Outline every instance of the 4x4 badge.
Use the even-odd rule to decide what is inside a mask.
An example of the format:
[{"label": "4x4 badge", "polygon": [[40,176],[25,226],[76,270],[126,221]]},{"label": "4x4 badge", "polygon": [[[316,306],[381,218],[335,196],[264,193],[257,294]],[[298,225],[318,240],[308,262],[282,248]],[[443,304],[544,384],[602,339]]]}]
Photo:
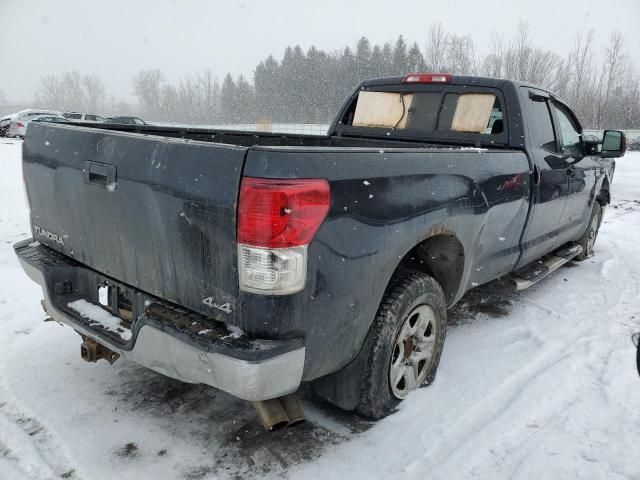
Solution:
[{"label": "4x4 badge", "polygon": [[205,298],[202,302],[206,305],[212,308],[215,308],[224,312],[228,314],[230,314],[232,311],[230,303],[219,304],[215,303],[213,297],[207,297],[209,298]]}]

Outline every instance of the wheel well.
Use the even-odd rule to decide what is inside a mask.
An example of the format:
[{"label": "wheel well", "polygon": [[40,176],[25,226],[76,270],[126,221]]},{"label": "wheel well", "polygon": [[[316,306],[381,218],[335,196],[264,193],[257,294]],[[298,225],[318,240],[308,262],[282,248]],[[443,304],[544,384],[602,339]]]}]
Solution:
[{"label": "wheel well", "polygon": [[443,290],[448,304],[452,303],[458,291],[464,267],[464,250],[462,244],[455,236],[447,234],[439,234],[428,238],[417,245],[404,256],[397,268],[409,268],[427,273],[437,281]]},{"label": "wheel well", "polygon": [[610,202],[610,195],[609,182],[607,178],[605,178],[602,185],[601,189],[596,198],[596,200],[602,205],[600,206],[605,206],[609,204]]}]

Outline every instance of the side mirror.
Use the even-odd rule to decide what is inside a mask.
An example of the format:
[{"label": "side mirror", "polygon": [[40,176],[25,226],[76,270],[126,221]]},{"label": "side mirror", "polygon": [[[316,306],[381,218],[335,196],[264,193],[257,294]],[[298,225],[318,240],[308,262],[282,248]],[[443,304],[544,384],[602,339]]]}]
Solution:
[{"label": "side mirror", "polygon": [[600,155],[604,158],[613,158],[622,157],[626,150],[626,138],[624,132],[613,130],[605,130],[603,137],[602,147]]}]

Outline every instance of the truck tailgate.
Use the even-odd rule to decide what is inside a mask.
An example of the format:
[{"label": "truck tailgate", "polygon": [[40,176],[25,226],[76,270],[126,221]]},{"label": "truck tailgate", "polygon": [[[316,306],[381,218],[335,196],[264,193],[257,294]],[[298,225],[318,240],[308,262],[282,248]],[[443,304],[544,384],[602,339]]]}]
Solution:
[{"label": "truck tailgate", "polygon": [[[23,173],[31,211],[32,230],[36,240],[104,274],[148,293],[225,321],[231,321],[229,313],[234,312],[238,289],[236,251],[236,206],[246,148],[225,145],[78,127],[34,123],[30,125],[24,145]],[[225,308],[211,308],[214,304]]]}]

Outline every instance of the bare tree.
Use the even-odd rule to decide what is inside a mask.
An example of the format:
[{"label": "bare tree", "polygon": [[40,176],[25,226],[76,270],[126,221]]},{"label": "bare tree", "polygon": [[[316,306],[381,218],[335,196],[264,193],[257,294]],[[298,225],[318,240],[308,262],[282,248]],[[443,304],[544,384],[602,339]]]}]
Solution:
[{"label": "bare tree", "polygon": [[518,25],[517,33],[506,54],[504,76],[511,79],[529,82],[544,86],[548,86],[553,81],[556,68],[560,60],[558,55],[552,52],[533,46],[530,39],[528,23],[525,21],[520,21]]},{"label": "bare tree", "polygon": [[566,83],[558,85],[569,102],[580,117],[584,119],[592,119],[594,99],[593,99],[596,77],[593,61],[594,56],[592,47],[593,37],[593,29],[585,35],[580,33],[576,36],[573,47],[569,54],[567,61],[561,63],[566,66],[567,72]]},{"label": "bare tree", "polygon": [[491,77],[499,78],[504,77],[506,48],[502,39],[495,31],[492,35],[490,52],[484,57],[481,70],[484,75]]},{"label": "bare tree", "polygon": [[160,115],[159,120],[174,121],[179,121],[181,112],[182,103],[181,103],[177,89],[171,85],[162,85],[160,95],[161,95],[160,104]]},{"label": "bare tree", "polygon": [[213,76],[210,70],[207,70],[196,76],[198,107],[197,117],[199,122],[205,123],[214,121],[217,113],[218,100],[220,87],[217,81]]},{"label": "bare tree", "polygon": [[164,80],[164,74],[158,69],[151,69],[149,70],[143,70],[133,77],[132,81],[134,93],[138,98],[140,104],[144,112],[147,116],[154,117],[161,114],[161,85]]},{"label": "bare tree", "polygon": [[446,70],[447,46],[447,40],[448,36],[441,26],[443,25],[439,22],[430,25],[428,35],[425,59],[427,68],[435,72],[440,72]]},{"label": "bare tree", "polygon": [[447,57],[447,62],[450,72],[454,74],[477,75],[475,49],[473,41],[469,35],[462,36],[454,35],[449,35],[447,41],[447,47],[446,51]]},{"label": "bare tree", "polygon": [[82,83],[85,91],[86,109],[91,112],[101,111],[104,107],[106,94],[106,90],[103,83],[95,73],[91,75],[85,75],[82,79]]},{"label": "bare tree", "polygon": [[56,75],[51,74],[44,76],[41,80],[39,89],[36,95],[36,102],[39,106],[62,110],[65,106],[65,96],[63,86],[61,80]]},{"label": "bare tree", "polygon": [[64,97],[63,109],[68,110],[82,110],[85,103],[85,94],[82,82],[82,78],[78,71],[71,71],[62,73],[61,84]]},{"label": "bare tree", "polygon": [[617,31],[611,34],[608,46],[604,48],[604,60],[599,83],[598,96],[597,127],[601,129],[601,125],[609,124],[612,116],[611,99],[612,94],[620,84],[624,76],[622,73],[626,67],[626,57],[623,52],[624,44],[624,40],[622,34]]}]

